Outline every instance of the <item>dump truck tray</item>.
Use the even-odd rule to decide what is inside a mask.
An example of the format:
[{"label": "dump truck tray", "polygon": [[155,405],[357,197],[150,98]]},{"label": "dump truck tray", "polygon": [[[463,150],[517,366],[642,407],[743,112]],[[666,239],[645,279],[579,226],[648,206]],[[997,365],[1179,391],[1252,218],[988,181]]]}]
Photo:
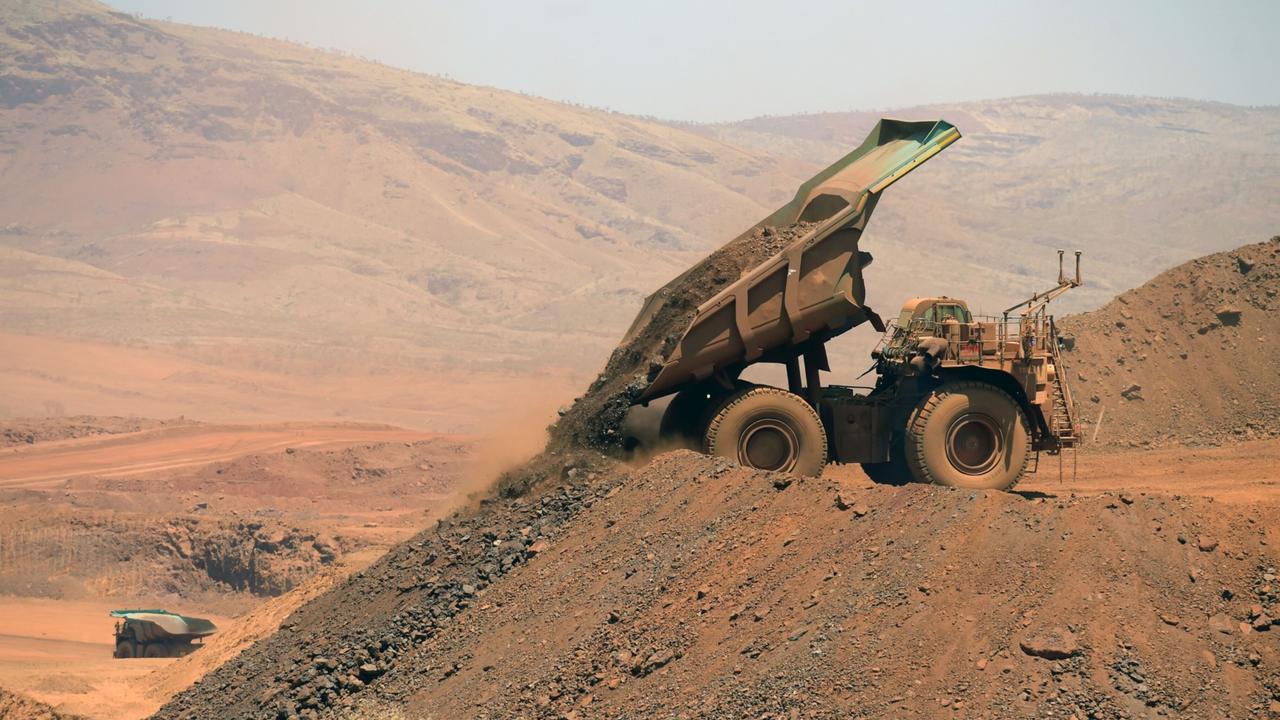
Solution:
[{"label": "dump truck tray", "polygon": [[[754,362],[800,353],[809,339],[824,341],[869,320],[879,326],[879,317],[865,305],[862,269],[871,259],[859,250],[858,242],[882,190],[961,137],[957,129],[944,121],[910,122],[883,118],[859,147],[801,185],[793,199],[741,235],[734,242],[771,228],[789,228],[803,222],[803,231],[793,242],[698,307],[689,325],[637,402],[645,402],[677,391],[721,371],[736,371]],[[643,329],[672,287],[681,284],[684,274],[650,296],[628,332],[625,342]]]},{"label": "dump truck tray", "polygon": [[109,615],[122,619],[131,624],[138,640],[145,642],[173,639],[192,639],[205,637],[216,632],[217,628],[210,620],[181,615],[160,609],[137,609],[135,610],[112,610]]}]

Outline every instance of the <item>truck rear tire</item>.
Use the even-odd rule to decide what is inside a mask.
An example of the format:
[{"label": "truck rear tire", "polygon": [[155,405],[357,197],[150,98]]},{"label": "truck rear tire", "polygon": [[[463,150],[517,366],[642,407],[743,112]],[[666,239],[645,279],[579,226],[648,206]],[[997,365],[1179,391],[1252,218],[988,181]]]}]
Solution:
[{"label": "truck rear tire", "polygon": [[129,659],[137,657],[136,647],[133,641],[127,639],[118,641],[114,657],[118,659]]},{"label": "truck rear tire", "polygon": [[914,477],[923,482],[970,489],[1011,489],[1021,477],[1030,459],[1030,430],[1026,417],[1016,400],[998,388],[984,382],[947,382],[923,399],[910,414],[903,439],[906,463]]},{"label": "truck rear tire", "polygon": [[148,643],[145,647],[143,654],[143,657],[148,658],[164,658],[169,656],[167,647],[162,643]]},{"label": "truck rear tire", "polygon": [[730,458],[744,466],[764,470],[814,476],[820,475],[826,463],[828,450],[826,434],[818,415],[807,402],[795,394],[774,387],[754,386],[743,389],[727,398],[711,418],[706,431],[705,448],[707,454]]}]

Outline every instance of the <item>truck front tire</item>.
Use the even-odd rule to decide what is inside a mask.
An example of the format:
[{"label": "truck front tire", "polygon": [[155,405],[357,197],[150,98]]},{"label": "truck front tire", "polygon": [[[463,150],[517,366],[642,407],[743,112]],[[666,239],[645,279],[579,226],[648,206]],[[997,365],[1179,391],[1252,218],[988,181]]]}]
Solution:
[{"label": "truck front tire", "polygon": [[827,462],[827,437],[819,416],[807,402],[795,394],[774,387],[754,386],[743,389],[727,398],[711,418],[705,434],[705,449],[707,454],[727,457],[746,467],[811,476],[820,475]]},{"label": "truck front tire", "polygon": [[1017,401],[997,387],[979,382],[947,382],[932,392],[919,403],[909,417],[903,439],[903,446],[906,463],[914,477],[923,482],[970,489],[1011,489],[1024,473],[1030,457],[1030,429],[1025,415]]},{"label": "truck front tire", "polygon": [[137,657],[137,650],[134,642],[126,639],[118,641],[116,648],[115,657],[119,659],[129,659]]}]

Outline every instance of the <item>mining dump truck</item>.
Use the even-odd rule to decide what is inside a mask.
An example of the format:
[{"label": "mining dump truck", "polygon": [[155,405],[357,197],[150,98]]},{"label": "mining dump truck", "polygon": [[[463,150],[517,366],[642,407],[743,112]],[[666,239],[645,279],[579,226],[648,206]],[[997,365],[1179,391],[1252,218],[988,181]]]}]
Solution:
[{"label": "mining dump truck", "polygon": [[[697,308],[679,340],[648,375],[649,383],[634,401],[639,406],[673,395],[658,424],[665,443],[681,442],[758,469],[817,475],[829,461],[860,464],[874,481],[892,483],[918,481],[970,488],[1010,489],[1040,452],[1057,454],[1077,443],[1076,415],[1048,302],[1080,282],[1078,252],[1074,278],[1064,275],[1060,250],[1058,285],[993,317],[975,317],[963,301],[942,297],[913,299],[887,324],[866,302],[862,270],[872,259],[858,244],[882,191],[960,138],[957,128],[943,121],[913,122],[883,119],[859,147],[802,185],[792,200],[739,237],[786,228],[804,230],[786,248],[762,262]],[[821,384],[820,371],[830,371],[826,342],[866,322],[884,334],[874,353],[875,387],[855,388]],[[744,370],[757,362],[785,365],[786,388],[750,384],[739,379]],[[663,299],[682,281],[679,277],[647,300],[627,336],[641,332]]]},{"label": "mining dump truck", "polygon": [[115,625],[115,658],[158,658],[179,657],[190,653],[201,647],[203,639],[218,631],[213,622],[206,619],[185,616],[159,609],[141,609],[137,610],[112,610],[109,615],[118,619]]}]

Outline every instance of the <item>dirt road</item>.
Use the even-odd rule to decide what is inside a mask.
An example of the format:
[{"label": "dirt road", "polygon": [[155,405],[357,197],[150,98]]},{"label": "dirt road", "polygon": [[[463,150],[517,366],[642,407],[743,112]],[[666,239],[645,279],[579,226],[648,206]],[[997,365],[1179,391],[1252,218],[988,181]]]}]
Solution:
[{"label": "dirt road", "polygon": [[1168,448],[1139,452],[1099,451],[1084,450],[1079,454],[1076,478],[1072,479],[1072,458],[1069,453],[1063,457],[1064,476],[1059,480],[1057,458],[1042,455],[1040,471],[1024,479],[1016,488],[1021,492],[1042,492],[1049,495],[1088,494],[1120,491],[1161,495],[1203,496],[1231,504],[1280,503],[1280,440],[1262,440],[1213,448]]},{"label": "dirt road", "polygon": [[27,488],[48,487],[67,478],[86,475],[113,477],[202,465],[229,460],[249,454],[290,448],[328,447],[377,442],[409,442],[447,436],[386,426],[353,424],[290,424],[250,426],[222,425],[196,425],[47,443],[0,450],[0,488]]}]

